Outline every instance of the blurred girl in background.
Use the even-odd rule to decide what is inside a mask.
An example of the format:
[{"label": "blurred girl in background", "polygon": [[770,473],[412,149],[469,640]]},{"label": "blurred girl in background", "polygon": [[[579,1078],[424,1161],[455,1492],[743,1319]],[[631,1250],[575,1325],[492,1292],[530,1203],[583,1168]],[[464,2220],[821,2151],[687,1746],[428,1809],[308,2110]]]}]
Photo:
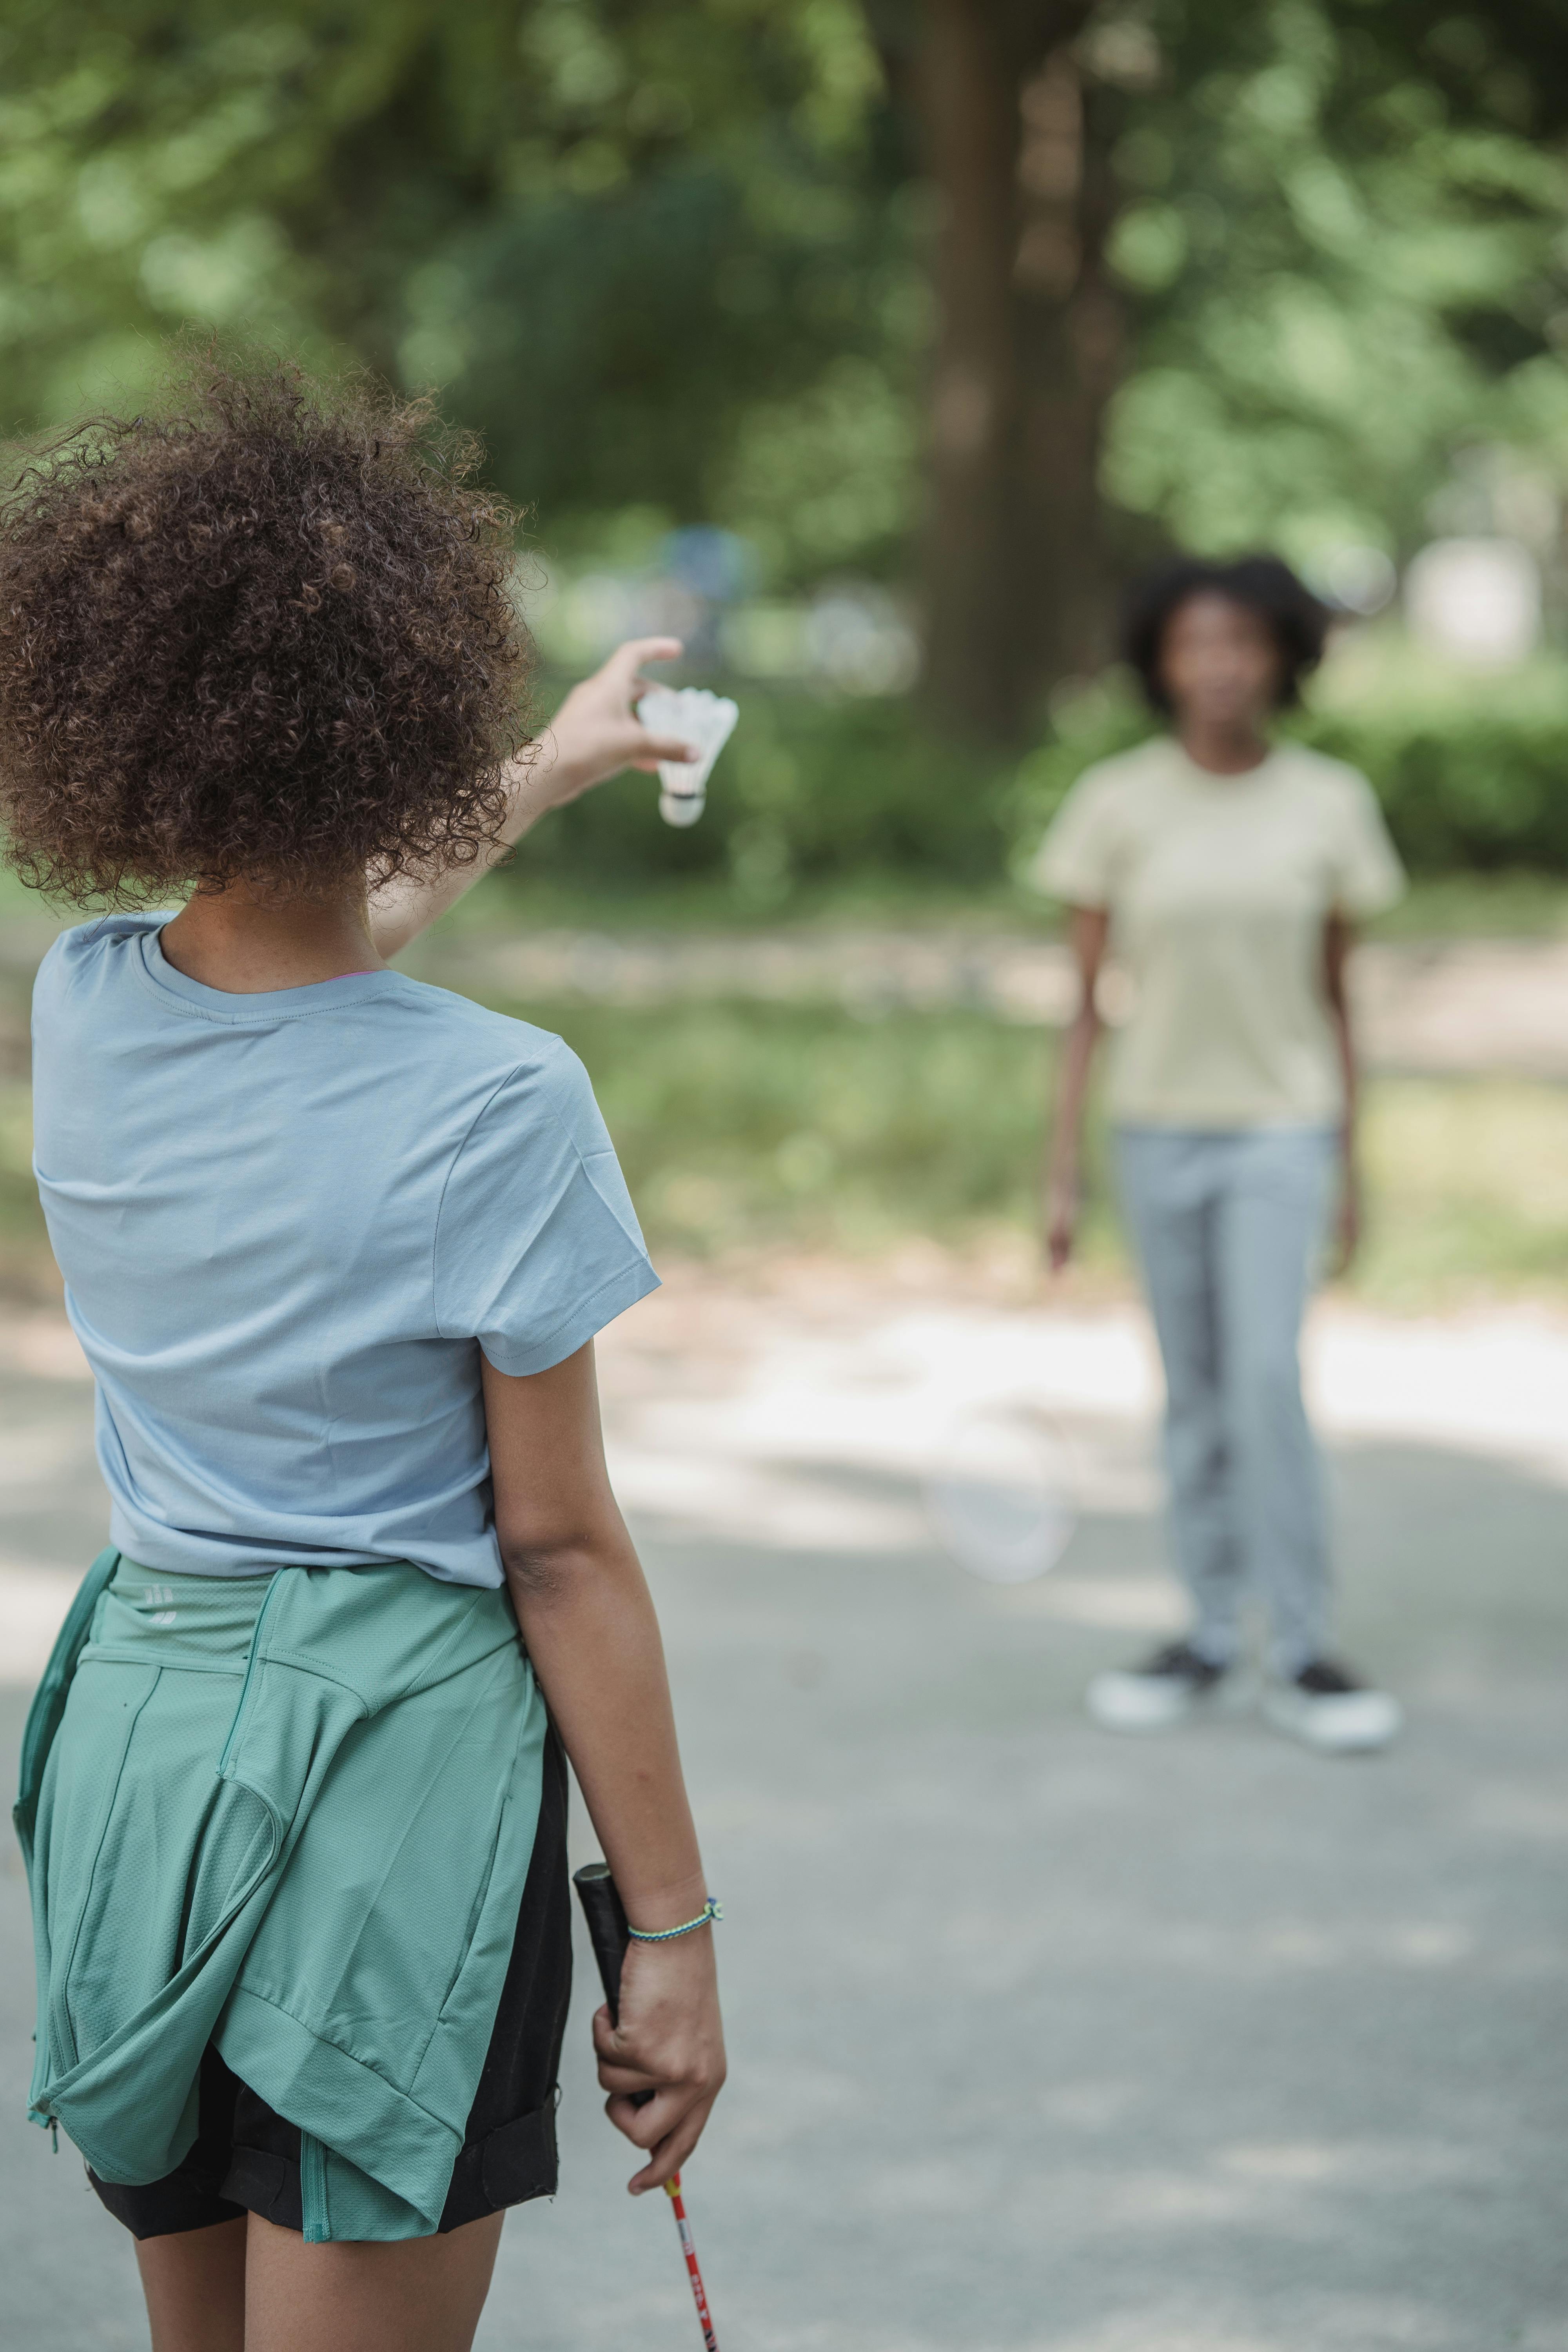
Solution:
[{"label": "blurred girl in background", "polygon": [[1178,560],[1142,583],[1126,615],[1125,652],[1169,731],[1087,771],[1069,793],[1039,849],[1034,879],[1068,907],[1081,995],[1062,1062],[1044,1207],[1050,1264],[1065,1265],[1075,1242],[1085,1089],[1101,1026],[1097,991],[1109,940],[1135,981],[1136,1008],[1116,1042],[1110,1092],[1120,1191],[1137,1247],[1164,1365],[1172,1545],[1193,1608],[1190,1630],[1133,1669],[1100,1675],[1089,1690],[1089,1713],[1109,1728],[1142,1731],[1173,1725],[1237,1693],[1244,1597],[1261,1599],[1270,1624],[1263,1711],[1275,1725],[1325,1750],[1379,1748],[1399,1729],[1397,1703],[1363,1684],[1329,1652],[1330,1582],[1321,1466],[1302,1404],[1297,1342],[1304,1306],[1334,1213],[1340,1266],[1353,1255],[1361,1220],[1355,1160],[1356,1060],[1344,981],[1354,925],[1398,898],[1404,877],[1367,780],[1355,771],[1269,732],[1322,654],[1327,614],[1282,562],[1260,557],[1223,564]]}]

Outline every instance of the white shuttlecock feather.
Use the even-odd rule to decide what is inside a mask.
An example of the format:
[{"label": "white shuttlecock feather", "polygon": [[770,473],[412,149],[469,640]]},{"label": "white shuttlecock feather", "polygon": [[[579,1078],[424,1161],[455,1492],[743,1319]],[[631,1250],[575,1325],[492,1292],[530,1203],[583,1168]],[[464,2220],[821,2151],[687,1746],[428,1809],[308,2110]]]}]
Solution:
[{"label": "white shuttlecock feather", "polygon": [[686,740],[699,751],[699,759],[690,762],[659,761],[660,814],[668,824],[686,827],[697,822],[704,810],[708,776],[739,718],[737,703],[704,689],[656,687],[645,693],[637,706],[637,719],[652,732]]}]

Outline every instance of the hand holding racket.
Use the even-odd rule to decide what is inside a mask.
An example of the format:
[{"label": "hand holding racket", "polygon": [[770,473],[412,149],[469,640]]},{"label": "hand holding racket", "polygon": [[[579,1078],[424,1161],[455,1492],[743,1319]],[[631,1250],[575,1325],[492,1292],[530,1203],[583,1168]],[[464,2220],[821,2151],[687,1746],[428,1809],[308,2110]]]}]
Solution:
[{"label": "hand holding racket", "polygon": [[626,1948],[616,2000],[595,2013],[592,2027],[601,2086],[609,2094],[605,2111],[617,2128],[648,2155],[648,2161],[627,2185],[635,2196],[663,2186],[691,2155],[724,2080],[725,2063],[710,1931],[706,1930],[668,1943],[634,1943]]},{"label": "hand holding racket", "polygon": [[[702,1945],[712,1981],[710,1933],[666,1944],[630,1944],[626,1914],[606,1864],[586,1864],[574,1874],[605,1995],[605,2006],[593,2019],[601,2084],[613,2092],[605,2105],[613,2122],[638,2145],[654,2147],[651,2163],[628,2184],[633,2194],[661,2184],[670,2199],[707,2352],[719,2352],[692,2236],[682,2200],[680,2174],[668,2160],[674,2148],[694,2147],[724,2078],[724,2060],[715,1998],[710,2003],[717,2047],[703,2058],[696,2055],[706,2037],[677,2023],[672,2046],[689,2043],[704,2088],[686,2106],[678,2127],[656,2143],[662,2118],[652,2113],[662,2095],[679,2087],[658,2076],[646,2080],[646,2067],[624,2063],[627,2057],[646,2059],[651,2053],[637,2046],[643,2037],[653,2042],[671,2021],[660,2013],[668,1996],[644,1965],[647,1957],[677,1952],[684,1942]],[[640,2029],[632,2003],[645,2002],[648,2020]]]}]

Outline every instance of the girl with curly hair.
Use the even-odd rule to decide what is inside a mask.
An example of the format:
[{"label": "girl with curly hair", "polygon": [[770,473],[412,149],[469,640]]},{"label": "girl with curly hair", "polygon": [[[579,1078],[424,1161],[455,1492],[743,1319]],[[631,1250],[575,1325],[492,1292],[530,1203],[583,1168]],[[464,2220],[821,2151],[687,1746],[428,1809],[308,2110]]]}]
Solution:
[{"label": "girl with curly hair", "polygon": [[1324,1752],[1382,1747],[1398,1731],[1400,1709],[1329,1654],[1329,1565],[1318,1460],[1302,1404],[1297,1351],[1300,1322],[1336,1192],[1341,1257],[1353,1250],[1359,1223],[1353,1133],[1358,1075],[1344,979],[1355,923],[1397,898],[1403,877],[1368,782],[1356,772],[1270,732],[1322,652],[1328,614],[1282,562],[1256,556],[1222,564],[1180,558],[1137,584],[1127,611],[1124,652],[1168,731],[1085,772],[1068,793],[1039,851],[1035,879],[1069,908],[1080,999],[1064,1059],[1045,1202],[1048,1255],[1059,1267],[1074,1245],[1084,1091],[1100,1027],[1097,987],[1112,934],[1137,982],[1136,1008],[1117,1042],[1110,1085],[1121,1192],[1137,1244],[1166,1374],[1172,1545],[1192,1603],[1190,1631],[1131,1669],[1100,1675],[1089,1689],[1089,1712],[1107,1727],[1141,1732],[1169,1727],[1247,1691],[1239,1667],[1242,1605],[1256,1594],[1270,1619],[1263,1711],[1277,1727]]},{"label": "girl with curly hair", "polygon": [[37,1176],[73,1324],[92,1368],[111,1539],[75,1602],[28,1721],[18,1819],[33,1890],[40,2003],[31,2112],[76,2141],[100,2200],[134,2233],[156,2352],[464,2352],[485,2299],[505,2208],[555,2189],[555,2081],[569,1984],[564,1757],[569,1757],[634,1929],[616,2026],[599,2010],[593,2034],[611,2118],[645,2154],[633,2190],[662,2185],[696,2145],[725,2073],[706,1886],[682,1781],[656,1617],[605,1474],[595,1399],[593,1335],[657,1283],[585,1073],[556,1037],[399,974],[388,961],[537,819],[624,767],[689,756],[633,717],[640,663],[679,652],[666,639],[625,646],[531,742],[522,709],[531,648],[508,593],[515,515],[477,482],[474,447],[440,433],[426,405],[205,365],[166,413],[88,426],[30,464],[0,511],[0,805],[13,863],[37,887],[111,909],[64,932],[40,968],[35,999]]}]

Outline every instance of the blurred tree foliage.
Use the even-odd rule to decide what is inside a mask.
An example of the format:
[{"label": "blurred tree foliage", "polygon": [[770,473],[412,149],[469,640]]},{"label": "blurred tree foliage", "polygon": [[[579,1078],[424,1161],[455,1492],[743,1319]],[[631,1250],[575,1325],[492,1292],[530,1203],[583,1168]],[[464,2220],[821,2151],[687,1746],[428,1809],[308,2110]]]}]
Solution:
[{"label": "blurred tree foliage", "polygon": [[1124,117],[1112,155],[1123,205],[1110,241],[1113,265],[1138,311],[1137,363],[1114,400],[1104,478],[1112,498],[1189,543],[1214,550],[1273,540],[1299,561],[1348,541],[1404,555],[1427,535],[1430,502],[1466,446],[1509,443],[1568,487],[1568,379],[1559,353],[1568,336],[1568,14],[1556,0],[1500,0],[1470,15],[1406,0],[1283,0],[1261,9],[1171,8],[1159,16],[1164,73]]},{"label": "blurred tree foliage", "polygon": [[[160,339],[185,321],[268,336],[317,360],[354,355],[411,388],[439,385],[451,409],[484,431],[506,487],[536,509],[552,538],[636,503],[688,521],[718,513],[757,535],[780,576],[892,550],[906,526],[914,361],[927,330],[911,168],[870,153],[894,135],[876,100],[880,71],[851,0],[270,0],[239,16],[221,0],[16,0],[0,42],[0,414],[9,427],[51,419],[121,389],[136,397],[158,373]],[[847,516],[800,544],[794,518],[848,470],[855,474]]]},{"label": "blurred tree foliage", "polygon": [[1568,479],[1568,383],[1555,347],[1568,325],[1563,266],[1568,15],[1561,0],[1505,0],[1475,18],[1405,0],[927,0],[918,8],[873,0],[894,89],[906,88],[925,125],[925,163],[946,198],[936,257],[941,306],[930,436],[936,527],[927,544],[928,671],[941,705],[973,730],[1026,737],[1051,680],[1096,669],[1108,648],[1109,590],[1117,572],[1165,534],[1210,551],[1272,541],[1300,559],[1350,543],[1401,553],[1423,535],[1428,504],[1462,444],[1510,441]]},{"label": "blurred tree foliage", "polygon": [[[531,835],[519,872],[595,885],[706,877],[729,882],[740,900],[763,913],[784,905],[796,888],[851,878],[929,879],[962,891],[994,885],[1026,860],[1066,792],[1086,767],[1144,740],[1157,722],[1117,675],[1058,698],[1048,740],[1019,761],[983,742],[942,742],[903,699],[832,700],[752,689],[702,825],[684,833],[661,825],[652,793],[588,795]],[[1420,876],[1508,872],[1568,876],[1568,667],[1543,661],[1511,677],[1503,695],[1495,677],[1444,678],[1427,667],[1343,698],[1325,695],[1290,717],[1288,732],[1369,775],[1405,861]]]},{"label": "blurred tree foliage", "polygon": [[0,25],[0,427],[34,427],[110,395],[145,396],[168,331],[184,322],[272,339],[321,363],[355,355],[412,388],[431,384],[489,440],[498,471],[554,548],[587,548],[623,513],[727,523],[755,541],[773,584],[788,589],[838,566],[898,576],[921,536],[934,696],[950,719],[1004,741],[1028,735],[1050,680],[1096,663],[1116,573],[1170,536],[1212,550],[1269,539],[1301,558],[1349,541],[1402,552],[1421,537],[1465,450],[1503,446],[1550,483],[1568,479],[1568,296],[1563,280],[1568,0],[1492,0],[1473,14],[1416,0],[257,0],[243,16],[213,0],[12,0]]},{"label": "blurred tree foliage", "polygon": [[797,886],[837,876],[936,876],[958,889],[994,884],[1005,868],[1014,761],[984,745],[945,743],[902,698],[833,699],[751,688],[746,694],[745,719],[723,754],[719,782],[700,826],[677,830],[660,822],[652,791],[592,793],[563,810],[531,835],[519,871],[629,882],[636,878],[721,877],[758,912],[781,906]]}]

